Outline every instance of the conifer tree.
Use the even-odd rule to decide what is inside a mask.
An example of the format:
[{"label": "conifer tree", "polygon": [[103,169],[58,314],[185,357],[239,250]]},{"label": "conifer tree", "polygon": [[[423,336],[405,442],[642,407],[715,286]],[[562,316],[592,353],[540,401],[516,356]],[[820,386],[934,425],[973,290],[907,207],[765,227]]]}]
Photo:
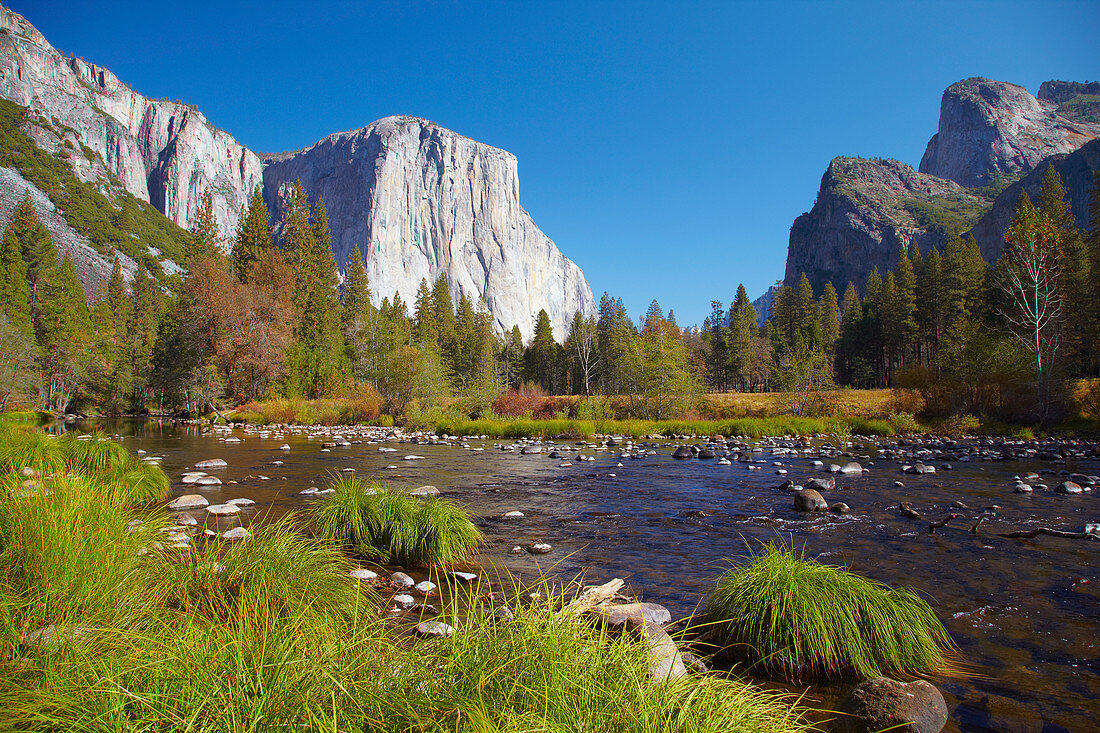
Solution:
[{"label": "conifer tree", "polygon": [[35,322],[39,318],[40,302],[43,291],[59,264],[59,257],[51,236],[39,218],[28,190],[24,197],[13,210],[8,226],[21,248],[22,258],[26,268],[31,317]]},{"label": "conifer tree", "polygon": [[739,284],[735,298],[730,308],[729,325],[729,352],[730,368],[734,378],[738,380],[742,391],[753,389],[754,374],[761,361],[758,332],[757,315],[748,297],[743,284]]},{"label": "conifer tree", "polygon": [[518,325],[514,325],[506,334],[501,354],[502,376],[506,384],[513,388],[519,387],[523,379],[524,363],[524,346],[522,336]]},{"label": "conifer tree", "polygon": [[220,239],[218,232],[216,219],[213,209],[212,197],[208,189],[203,194],[191,228],[191,233],[187,254],[189,258],[218,255],[222,254]]},{"label": "conifer tree", "polygon": [[272,238],[269,212],[263,199],[261,187],[257,184],[245,209],[243,205],[237,226],[231,258],[234,270],[241,282],[246,282],[254,265],[272,246]]},{"label": "conifer tree", "polygon": [[545,309],[541,309],[537,315],[534,336],[525,356],[525,366],[528,379],[538,383],[549,393],[556,394],[559,388],[559,382],[557,368],[559,363],[558,352],[559,347],[553,337],[552,328],[548,314]]},{"label": "conifer tree", "polygon": [[151,379],[153,351],[156,339],[159,311],[154,285],[143,263],[140,263],[132,283],[131,292],[132,306],[130,310],[129,337],[129,351],[131,363],[133,406],[136,410],[142,410],[148,400]]},{"label": "conifer tree", "polygon": [[84,381],[91,343],[91,325],[83,288],[70,258],[66,255],[52,277],[44,286],[39,332],[43,372],[47,388],[47,403],[51,410],[64,411]]},{"label": "conifer tree", "polygon": [[415,319],[415,340],[421,344],[429,343],[439,345],[439,330],[435,315],[434,303],[431,290],[428,285],[426,278],[422,278],[416,296],[414,309]]},{"label": "conifer tree", "polygon": [[825,284],[818,308],[818,320],[821,342],[830,359],[834,353],[835,345],[839,337],[840,321],[840,312],[836,290],[831,281]]},{"label": "conifer tree", "polygon": [[24,261],[22,248],[14,227],[9,223],[4,232],[3,239],[0,243],[0,310],[7,315],[9,324],[16,332],[33,341],[34,335],[32,319],[27,267]]}]

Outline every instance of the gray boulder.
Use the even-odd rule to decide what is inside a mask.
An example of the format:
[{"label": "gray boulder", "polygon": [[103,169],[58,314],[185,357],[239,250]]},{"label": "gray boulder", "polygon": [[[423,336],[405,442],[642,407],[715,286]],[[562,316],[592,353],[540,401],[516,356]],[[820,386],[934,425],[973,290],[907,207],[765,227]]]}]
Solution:
[{"label": "gray boulder", "polygon": [[833,733],[872,733],[888,729],[901,733],[939,733],[947,722],[948,710],[945,700],[937,688],[922,679],[905,684],[882,676],[865,681],[856,686],[837,706],[838,717],[832,722],[830,729]]},{"label": "gray boulder", "polygon": [[827,511],[828,507],[827,503],[817,491],[812,489],[804,489],[794,494],[793,506],[796,511],[805,512]]}]

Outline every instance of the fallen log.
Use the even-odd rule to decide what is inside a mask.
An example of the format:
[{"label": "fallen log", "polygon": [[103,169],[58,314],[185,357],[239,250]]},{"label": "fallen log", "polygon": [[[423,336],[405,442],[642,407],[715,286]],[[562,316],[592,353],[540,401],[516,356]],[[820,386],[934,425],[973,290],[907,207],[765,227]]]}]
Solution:
[{"label": "fallen log", "polygon": [[964,515],[956,513],[952,513],[940,520],[929,522],[928,530],[929,534],[935,534],[935,529],[945,527],[951,520],[962,518]]},{"label": "fallen log", "polygon": [[616,578],[599,586],[590,586],[585,588],[564,607],[558,613],[563,616],[578,615],[588,612],[612,599],[625,584],[624,580]]}]

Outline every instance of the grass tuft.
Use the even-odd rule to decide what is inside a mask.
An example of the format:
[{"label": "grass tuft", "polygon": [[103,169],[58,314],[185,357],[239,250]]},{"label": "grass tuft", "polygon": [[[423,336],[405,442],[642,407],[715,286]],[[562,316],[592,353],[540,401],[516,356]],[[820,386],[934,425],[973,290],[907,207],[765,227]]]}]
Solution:
[{"label": "grass tuft", "polygon": [[433,498],[422,499],[386,490],[355,478],[341,478],[333,486],[335,492],[321,501],[315,511],[315,522],[321,537],[338,542],[373,560],[410,566],[453,562],[465,558],[474,550],[481,539],[481,533],[461,508],[443,499]]},{"label": "grass tuft", "polygon": [[705,606],[704,619],[714,624],[726,653],[753,668],[792,681],[857,677],[902,676],[942,673],[948,670],[946,656],[953,648],[949,635],[929,604],[909,589],[892,589],[846,570],[814,561],[781,544],[768,544],[745,565],[733,568],[721,577]]}]

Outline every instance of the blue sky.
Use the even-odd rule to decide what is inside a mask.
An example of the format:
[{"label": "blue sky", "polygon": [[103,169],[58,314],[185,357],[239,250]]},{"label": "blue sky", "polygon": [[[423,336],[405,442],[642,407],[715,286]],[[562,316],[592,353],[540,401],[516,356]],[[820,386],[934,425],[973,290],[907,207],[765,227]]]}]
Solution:
[{"label": "blue sky", "polygon": [[472,138],[509,150],[519,159],[521,202],[541,228],[583,269],[598,300],[603,290],[622,297],[635,317],[655,298],[683,324],[702,322],[713,298],[729,302],[742,281],[753,298],[783,274],[790,223],[812,206],[822,173],[833,156],[891,157],[916,166],[936,126],[942,89],[962,77],[984,76],[1025,85],[1033,94],[1044,79],[1100,79],[1100,2],[809,3],[473,2],[123,2],[115,0],[12,0],[9,6],[25,15],[58,48],[108,68],[143,95],[184,100],[200,107],[210,120],[256,151],[296,150],[334,131],[356,128],[393,113],[425,117]]}]

